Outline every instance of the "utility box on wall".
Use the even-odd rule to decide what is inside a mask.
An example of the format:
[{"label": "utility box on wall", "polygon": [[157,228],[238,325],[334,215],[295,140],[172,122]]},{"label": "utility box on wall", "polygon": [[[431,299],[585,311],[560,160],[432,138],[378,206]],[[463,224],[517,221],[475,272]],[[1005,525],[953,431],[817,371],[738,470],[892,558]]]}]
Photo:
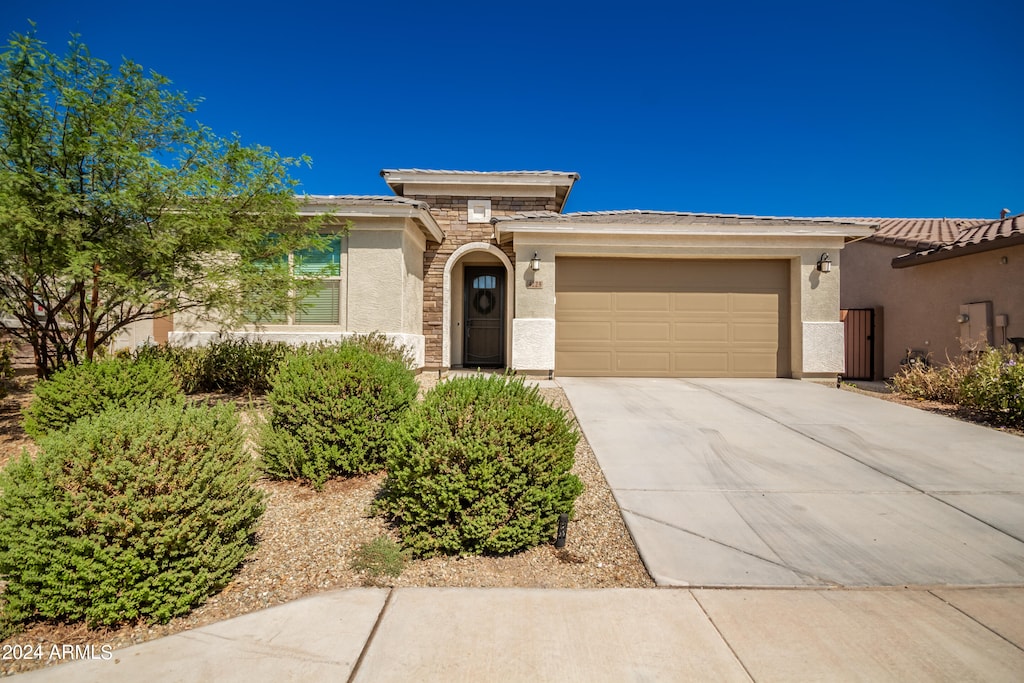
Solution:
[{"label": "utility box on wall", "polygon": [[987,346],[993,345],[993,307],[991,301],[961,304],[957,320],[960,328],[959,332],[961,351],[979,350]]}]

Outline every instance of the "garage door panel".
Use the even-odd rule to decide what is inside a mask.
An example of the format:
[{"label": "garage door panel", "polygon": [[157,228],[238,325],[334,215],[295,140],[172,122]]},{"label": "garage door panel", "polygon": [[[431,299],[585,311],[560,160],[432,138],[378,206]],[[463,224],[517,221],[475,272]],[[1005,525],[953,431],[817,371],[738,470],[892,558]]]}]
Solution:
[{"label": "garage door panel", "polygon": [[681,369],[678,376],[703,377],[721,377],[728,376],[729,370],[729,356],[727,352],[711,350],[696,351],[673,353],[674,366]]},{"label": "garage door panel", "polygon": [[748,260],[618,259],[557,258],[556,265],[556,373],[564,375],[714,377],[785,377],[789,371],[788,291],[789,261]]},{"label": "garage door panel", "polygon": [[622,342],[644,343],[659,342],[663,343],[671,341],[671,325],[667,322],[652,323],[648,322],[633,322],[617,321],[614,326],[615,332],[614,340]]},{"label": "garage door panel", "polygon": [[776,321],[758,323],[756,322],[748,322],[736,323],[732,325],[732,341],[737,342],[752,342],[766,345],[774,349],[776,348],[778,339],[778,325]]},{"label": "garage door panel", "polygon": [[729,294],[718,292],[683,292],[672,294],[672,310],[679,312],[717,312],[728,309]]},{"label": "garage door panel", "polygon": [[778,295],[775,293],[733,293],[729,295],[730,302],[729,307],[732,312],[737,313],[765,313],[774,316],[778,313],[779,307]]},{"label": "garage door panel", "polygon": [[611,351],[587,351],[576,350],[572,351],[556,351],[556,367],[562,368],[563,374],[584,376],[589,375],[611,375],[613,371],[613,355]]},{"label": "garage door panel", "polygon": [[559,338],[566,342],[611,342],[615,339],[612,334],[613,323],[596,321],[559,321]]},{"label": "garage door panel", "polygon": [[774,363],[775,359],[775,353],[750,353],[736,352],[732,354],[732,368],[734,372],[741,373],[745,376],[756,377],[775,377],[776,373],[764,369]]},{"label": "garage door panel", "polygon": [[561,292],[557,295],[562,301],[557,302],[564,306],[566,310],[570,310],[577,313],[610,313],[613,309],[613,294],[609,292]]},{"label": "garage door panel", "polygon": [[646,373],[650,372],[663,373],[668,372],[671,367],[671,354],[666,351],[652,351],[646,352],[617,352],[615,355],[617,372],[626,374],[638,372]]},{"label": "garage door panel", "polygon": [[667,313],[671,307],[671,295],[667,293],[634,292],[614,293],[613,298],[613,304],[616,311],[627,311],[641,313],[651,312],[656,313]]},{"label": "garage door panel", "polygon": [[725,344],[729,342],[729,324],[724,321],[711,322],[707,321],[690,321],[692,322],[675,323],[674,328],[674,340],[678,342],[712,342]]}]

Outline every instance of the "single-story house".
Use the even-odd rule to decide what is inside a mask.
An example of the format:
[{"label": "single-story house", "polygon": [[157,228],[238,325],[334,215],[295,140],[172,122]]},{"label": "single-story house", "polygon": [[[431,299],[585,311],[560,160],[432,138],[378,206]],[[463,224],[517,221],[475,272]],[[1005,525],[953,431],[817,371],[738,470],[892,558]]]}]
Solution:
[{"label": "single-story house", "polygon": [[[650,211],[562,212],[579,175],[552,171],[487,172],[393,169],[380,172],[394,196],[307,196],[303,210],[310,214],[326,212],[354,227],[322,258],[336,266],[307,310],[263,326],[233,332],[296,342],[341,338],[355,333],[382,332],[408,346],[421,370],[443,372],[451,368],[508,367],[524,374],[671,377],[785,377],[834,380],[844,369],[844,334],[840,314],[840,276],[846,271],[844,248],[849,241],[871,238],[877,223],[850,219],[787,218]],[[216,327],[180,317],[166,334],[171,343],[196,344],[215,337]]]},{"label": "single-story house", "polygon": [[877,379],[891,376],[910,358],[942,363],[979,347],[1024,341],[1024,215],[1004,216],[999,219],[844,219],[850,221],[878,224],[878,230],[866,238],[847,245],[843,252],[841,303],[846,324],[846,377]]}]

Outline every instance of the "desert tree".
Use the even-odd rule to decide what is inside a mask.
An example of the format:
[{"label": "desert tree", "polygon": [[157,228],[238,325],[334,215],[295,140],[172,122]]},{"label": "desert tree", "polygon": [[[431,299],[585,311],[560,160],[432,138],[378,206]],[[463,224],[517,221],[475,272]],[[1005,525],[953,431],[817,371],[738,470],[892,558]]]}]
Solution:
[{"label": "desert tree", "polygon": [[269,318],[297,304],[315,285],[315,280],[294,278],[286,255],[298,249],[325,249],[328,240],[322,234],[326,217],[300,218],[292,170],[309,159],[283,157],[265,146],[243,144],[237,135],[221,137],[194,119],[198,101],[173,88],[169,79],[124,58],[117,68],[95,57],[75,34],[63,56],[51,53],[33,31],[13,34],[0,58],[0,323],[5,333],[32,345],[38,376],[45,377],[63,366],[88,360],[133,322],[182,312],[229,327]]}]

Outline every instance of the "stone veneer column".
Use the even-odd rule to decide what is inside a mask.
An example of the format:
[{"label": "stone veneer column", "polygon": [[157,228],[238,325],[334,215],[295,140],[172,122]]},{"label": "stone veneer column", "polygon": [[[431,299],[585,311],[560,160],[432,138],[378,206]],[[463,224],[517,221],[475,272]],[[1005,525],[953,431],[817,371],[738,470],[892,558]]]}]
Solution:
[{"label": "stone veneer column", "polygon": [[[443,367],[443,277],[447,260],[458,247],[470,242],[483,242],[497,246],[507,255],[514,266],[515,256],[512,242],[500,246],[493,238],[493,226],[489,224],[468,224],[468,200],[473,199],[490,199],[493,217],[529,211],[558,211],[557,199],[549,198],[527,198],[484,196],[460,197],[425,195],[411,195],[410,198],[428,203],[431,213],[446,235],[440,244],[428,242],[424,257],[424,293],[423,332],[425,339],[425,370],[448,369]],[[515,287],[512,281],[506,283],[506,287]]]}]

